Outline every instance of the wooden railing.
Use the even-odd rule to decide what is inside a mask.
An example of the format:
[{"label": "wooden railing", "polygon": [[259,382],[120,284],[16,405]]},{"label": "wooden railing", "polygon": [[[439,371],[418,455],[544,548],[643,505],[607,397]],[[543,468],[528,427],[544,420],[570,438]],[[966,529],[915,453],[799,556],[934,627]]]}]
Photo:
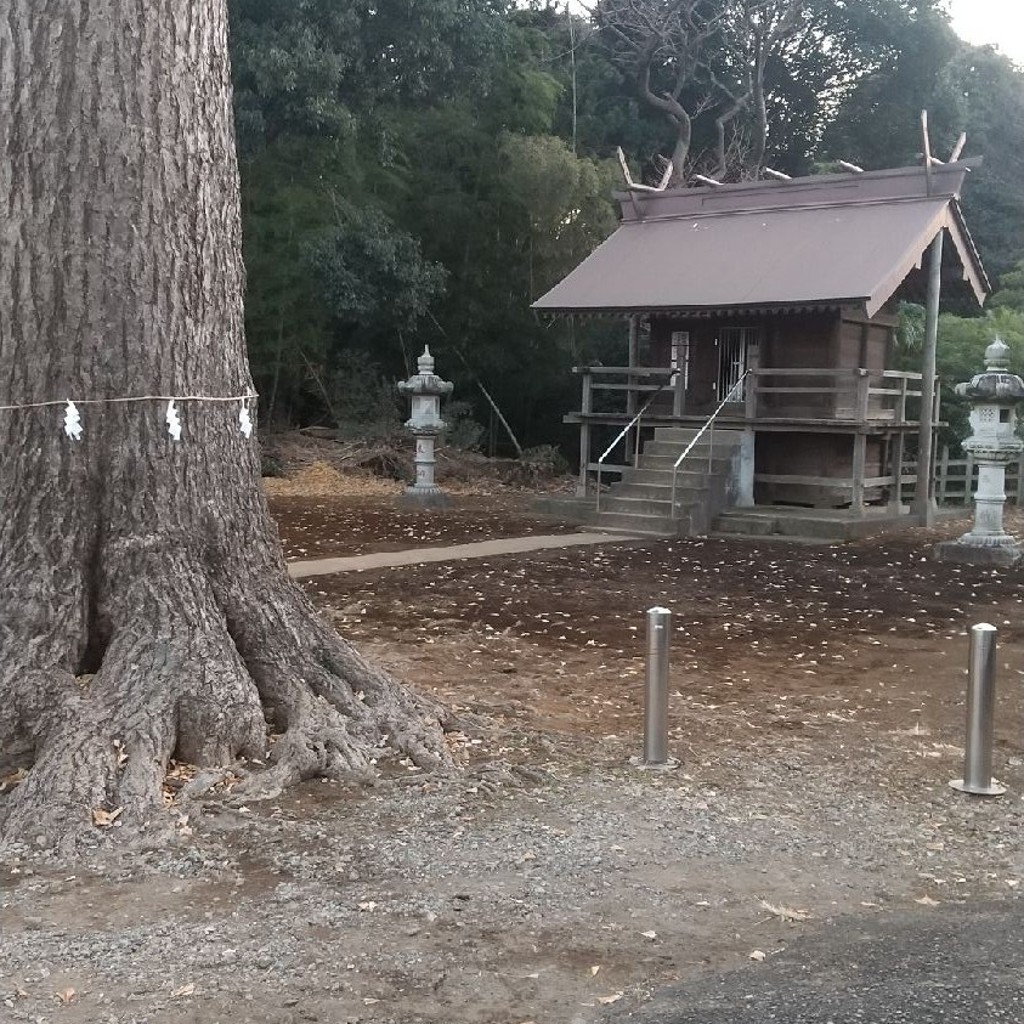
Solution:
[{"label": "wooden railing", "polygon": [[[650,401],[657,392],[671,389],[673,410],[680,416],[684,400],[684,375],[668,367],[632,367],[580,366],[572,368],[574,373],[582,376],[582,396],[580,412],[567,417],[567,421],[580,423],[580,475],[578,493],[586,494],[588,490],[588,476],[590,472],[622,472],[636,462],[641,446],[640,429],[634,424],[619,438],[624,441],[623,462],[618,464],[605,461],[606,452],[598,462],[592,461],[591,444],[592,423],[615,427],[630,424],[644,402]],[[610,395],[613,401],[600,401],[604,395]]]},{"label": "wooden railing", "polygon": [[[670,383],[666,381],[654,390],[640,410],[608,446],[597,461],[596,502],[597,512],[601,511],[601,492],[602,488],[601,475],[607,460],[621,440],[626,444],[626,457],[629,458],[630,432],[635,431],[635,436],[639,437],[643,417],[658,394]],[[634,442],[633,462],[635,466],[639,464],[639,444]]]},{"label": "wooden railing", "polygon": [[[940,505],[956,506],[969,504],[977,485],[977,463],[971,454],[961,458],[951,458],[948,446],[944,446],[936,457],[934,471],[934,497]],[[1024,507],[1024,461],[1007,464],[1005,479],[1005,491],[1008,502]],[[901,489],[903,502],[908,502],[913,499],[916,488],[916,461],[907,461],[903,466]],[[895,481],[890,477],[864,481],[868,484],[878,484],[892,486]]]},{"label": "wooden railing", "polygon": [[[747,371],[747,385],[732,411],[726,410],[723,419],[765,422],[792,421],[826,422],[859,425],[891,424],[904,426],[918,423],[921,374],[891,370],[877,371],[855,368],[793,368],[752,368]],[[685,373],[666,367],[632,367],[578,366],[572,371],[582,377],[582,399],[578,419],[628,422],[648,394],[663,389],[672,395],[671,412],[667,406],[659,412],[660,419],[703,418],[720,403],[714,395],[706,402],[687,401]],[[601,396],[625,397],[625,402],[600,402]],[[933,397],[937,416],[938,386]]]},{"label": "wooden railing", "polygon": [[[917,409],[912,417],[908,409],[914,401],[919,407],[921,374],[894,370],[872,371],[860,368],[829,369],[815,368],[760,368],[750,371],[751,380],[746,392],[745,419],[760,421],[802,419],[867,425],[879,423],[910,425],[918,423]],[[937,412],[938,390],[936,385],[934,401]]]},{"label": "wooden railing", "polygon": [[669,367],[635,367],[579,366],[573,368],[573,373],[582,376],[582,391],[581,412],[585,415],[606,411],[595,409],[595,397],[602,393],[625,393],[626,407],[622,414],[630,416],[635,415],[638,396],[663,389],[666,383],[672,382],[673,406],[676,415],[682,415],[685,399],[683,374]]},{"label": "wooden railing", "polygon": [[[936,459],[935,474],[935,496],[938,503],[947,505],[968,504],[976,487],[976,477],[977,465],[973,456],[968,452],[964,458],[950,458],[948,446],[943,448]],[[1019,461],[1008,464],[1006,468],[1005,489],[1007,500],[1019,506],[1024,506],[1024,472]]]},{"label": "wooden railing", "polygon": [[[743,390],[717,413],[721,427],[736,428],[823,429],[853,434],[852,466],[849,478],[776,474],[755,476],[756,483],[819,487],[835,491],[857,508],[881,488],[888,492],[890,501],[899,504],[915,482],[904,461],[905,436],[916,429],[921,409],[921,374],[889,370],[772,367],[748,369]],[[720,403],[711,389],[712,399],[701,403],[689,402],[685,372],[668,367],[628,367],[582,366],[573,369],[582,379],[581,412],[568,414],[566,421],[580,423],[580,475],[578,493],[587,494],[590,471],[622,472],[636,461],[642,439],[637,425],[631,425],[640,407],[660,390],[670,396],[653,403],[644,419],[644,425],[692,424],[702,422]],[[893,428],[894,446],[889,472],[868,477],[866,461],[867,437],[879,429]],[[591,458],[592,431],[610,433],[626,426],[616,441],[626,442],[622,464],[607,462],[608,451],[597,464]],[[932,400],[933,423],[939,420],[939,393],[937,385]]]}]

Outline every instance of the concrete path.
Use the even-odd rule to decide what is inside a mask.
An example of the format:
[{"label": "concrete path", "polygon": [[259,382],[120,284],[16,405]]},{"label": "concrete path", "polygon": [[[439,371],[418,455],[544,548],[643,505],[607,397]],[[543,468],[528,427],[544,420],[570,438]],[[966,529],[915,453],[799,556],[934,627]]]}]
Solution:
[{"label": "concrete path", "polygon": [[288,568],[291,576],[298,579],[349,571],[367,570],[435,562],[443,562],[523,553],[541,550],[618,543],[646,539],[629,535],[582,532],[562,535],[540,535],[492,540],[458,545],[372,553],[353,556],[290,562]]}]

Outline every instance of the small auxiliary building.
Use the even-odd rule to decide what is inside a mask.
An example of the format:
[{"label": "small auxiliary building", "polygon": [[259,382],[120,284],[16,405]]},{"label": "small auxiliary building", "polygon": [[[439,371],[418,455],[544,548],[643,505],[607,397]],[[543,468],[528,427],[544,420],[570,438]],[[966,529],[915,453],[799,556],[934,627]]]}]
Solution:
[{"label": "small auxiliary building", "polygon": [[[959,196],[972,161],[924,167],[616,195],[622,209],[619,229],[533,307],[543,314],[622,316],[630,326],[621,366],[577,366],[582,382],[582,405],[565,419],[580,426],[580,495],[590,492],[594,473],[619,473],[622,479],[600,500],[601,518],[610,526],[659,533],[702,532],[729,507],[778,509],[772,530],[787,508],[843,509],[847,520],[904,512],[904,488],[916,480],[907,469],[924,414],[938,420],[938,392],[921,402],[921,374],[892,370],[899,300],[924,302],[929,286],[924,256],[940,233],[947,239],[941,277],[981,304],[989,284],[959,207]],[[627,457],[599,459],[606,445],[644,409],[625,437]],[[681,464],[678,457],[703,427],[704,432]]]}]

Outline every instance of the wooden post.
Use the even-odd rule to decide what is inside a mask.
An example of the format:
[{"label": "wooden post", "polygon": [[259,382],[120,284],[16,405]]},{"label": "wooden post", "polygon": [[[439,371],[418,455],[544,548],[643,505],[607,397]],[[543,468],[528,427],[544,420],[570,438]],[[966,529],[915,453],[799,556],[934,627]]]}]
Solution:
[{"label": "wooden post", "polygon": [[579,476],[576,493],[578,497],[587,498],[588,488],[588,468],[590,460],[591,438],[591,426],[588,417],[592,410],[592,379],[589,367],[583,367],[580,434],[580,459]]},{"label": "wooden post", "polygon": [[866,424],[868,419],[869,387],[870,380],[868,371],[862,368],[857,370],[856,390],[856,415],[858,423],[862,425]]},{"label": "wooden post", "polygon": [[892,510],[898,514],[902,507],[902,493],[905,434],[901,431],[895,436],[891,460],[891,468],[893,476],[893,485],[890,492],[891,496],[890,503]]},{"label": "wooden post", "polygon": [[[631,370],[637,367],[639,363],[639,316],[634,314],[629,319],[628,352],[627,366]],[[627,375],[626,414],[630,419],[635,416],[638,408],[638,395],[633,389],[638,379],[631,373]],[[635,460],[640,445],[639,431],[634,427],[628,433],[625,439],[625,462],[628,463]]]},{"label": "wooden post", "polygon": [[1019,509],[1024,503],[1024,460],[1018,460],[1017,465],[1017,474],[1015,498],[1015,503]]},{"label": "wooden post", "polygon": [[[677,420],[684,416],[686,403],[686,391],[689,373],[691,334],[689,330],[685,332],[670,332],[670,367],[674,368],[675,373],[671,380],[673,387],[673,418]],[[680,342],[685,337],[685,343]]]},{"label": "wooden post", "polygon": [[949,472],[949,449],[948,445],[944,445],[942,451],[938,478],[936,482],[937,500],[944,505],[948,496]]},{"label": "wooden post", "polygon": [[907,402],[909,382],[908,378],[904,376],[901,380],[901,389],[898,401],[898,410],[897,421],[900,425],[906,423],[907,413]]},{"label": "wooden post", "polygon": [[933,526],[935,521],[935,505],[932,494],[933,422],[933,399],[936,382],[936,347],[939,305],[941,290],[941,270],[944,234],[941,229],[929,249],[928,290],[927,294],[925,339],[922,359],[921,401],[917,481],[915,492],[914,509],[922,526]]},{"label": "wooden post", "polygon": [[756,461],[756,434],[755,425],[757,413],[757,386],[760,357],[760,348],[756,345],[748,349],[748,375],[745,383],[744,406],[744,427],[740,445],[740,458],[736,505],[740,507],[752,507],[756,504],[754,496]]},{"label": "wooden post", "polygon": [[750,372],[746,381],[745,402],[745,419],[748,426],[752,426],[757,417],[757,389],[758,371],[755,369]]},{"label": "wooden post", "polygon": [[854,436],[853,451],[852,486],[851,511],[858,513],[863,513],[864,505],[864,485],[866,461],[866,445],[867,435],[861,431]]},{"label": "wooden post", "polygon": [[759,339],[753,337],[748,343],[746,355],[745,369],[748,375],[744,385],[745,389],[744,393],[748,400],[746,406],[747,419],[756,419],[756,401],[752,404],[749,400],[756,390],[757,373],[760,368],[760,360],[761,344]]}]

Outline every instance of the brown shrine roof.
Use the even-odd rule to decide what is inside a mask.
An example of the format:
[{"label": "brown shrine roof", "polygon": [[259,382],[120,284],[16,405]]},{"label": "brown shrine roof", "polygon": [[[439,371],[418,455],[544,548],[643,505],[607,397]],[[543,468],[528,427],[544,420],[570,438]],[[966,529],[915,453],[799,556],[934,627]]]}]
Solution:
[{"label": "brown shrine roof", "polygon": [[989,289],[988,279],[961,214],[958,199],[963,182],[974,163],[964,161],[933,167],[930,194],[923,167],[648,193],[619,195],[623,219],[618,229],[568,276],[532,306],[540,312],[622,313],[663,311],[698,312],[714,309],[857,303],[871,317],[886,303],[913,268],[920,266],[926,249],[941,230],[948,230],[967,280],[981,304]]}]

